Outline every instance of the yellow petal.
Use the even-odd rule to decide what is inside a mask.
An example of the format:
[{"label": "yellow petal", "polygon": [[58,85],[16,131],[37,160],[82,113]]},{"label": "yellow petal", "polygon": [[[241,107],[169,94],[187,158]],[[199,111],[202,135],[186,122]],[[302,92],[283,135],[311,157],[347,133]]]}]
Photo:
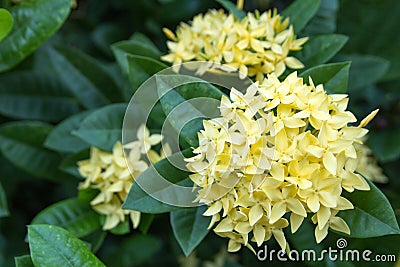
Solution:
[{"label": "yellow petal", "polygon": [[338,217],[335,217],[331,219],[330,224],[330,228],[332,228],[334,230],[345,233],[349,235],[350,235],[350,230],[347,224],[342,218]]},{"label": "yellow petal", "polygon": [[319,243],[327,236],[328,232],[329,225],[326,225],[324,228],[320,229],[318,228],[320,227],[316,227],[315,230],[315,236],[317,243]]},{"label": "yellow petal", "polygon": [[366,117],[360,122],[359,127],[365,127],[376,115],[379,111],[379,109],[377,109],[373,111]]},{"label": "yellow petal", "polygon": [[260,245],[264,242],[265,236],[265,229],[264,227],[259,225],[255,225],[255,226],[253,230],[254,238],[257,244],[257,246],[262,246]]},{"label": "yellow petal", "polygon": [[139,226],[141,214],[139,211],[130,211],[130,216],[133,226],[134,230],[135,229]]},{"label": "yellow petal", "polygon": [[292,198],[288,200],[287,199],[288,209],[297,214],[301,216],[306,217],[307,215],[306,211],[304,207],[301,202],[297,199]]},{"label": "yellow petal", "polygon": [[298,215],[294,213],[291,213],[290,218],[291,233],[295,233],[301,225],[305,217]]},{"label": "yellow petal", "polygon": [[282,250],[285,250],[286,246],[286,240],[284,234],[282,230],[273,230],[272,232],[275,238],[280,246]]},{"label": "yellow petal", "polygon": [[241,243],[238,242],[234,240],[230,239],[228,243],[228,247],[227,251],[230,252],[235,252],[239,251],[241,247]]},{"label": "yellow petal", "polygon": [[294,69],[299,69],[304,68],[304,66],[299,60],[294,57],[287,57],[285,60],[286,65],[291,68]]},{"label": "yellow petal", "polygon": [[234,228],[238,233],[243,234],[248,234],[252,229],[252,228],[249,224],[248,222],[239,222],[239,224],[238,222]]},{"label": "yellow petal", "polygon": [[311,211],[315,213],[316,212],[319,210],[320,205],[319,201],[319,197],[315,194],[314,194],[307,199],[307,204]]},{"label": "yellow petal", "polygon": [[256,205],[252,207],[249,212],[249,220],[250,226],[252,226],[258,222],[264,214],[264,211],[261,205]]},{"label": "yellow petal", "polygon": [[331,213],[330,208],[328,208],[323,206],[322,205],[317,213],[318,225],[318,227],[320,230],[324,228],[328,222],[329,218],[330,220]]},{"label": "yellow petal", "polygon": [[331,174],[336,175],[337,167],[337,160],[335,156],[334,156],[332,152],[328,151],[324,154],[323,158],[323,162],[324,166]]},{"label": "yellow petal", "polygon": [[272,224],[279,220],[286,212],[286,203],[282,201],[280,202],[278,202],[273,205],[271,212],[270,221],[269,219],[271,225]]},{"label": "yellow petal", "polygon": [[222,208],[222,203],[219,201],[217,201],[213,203],[203,214],[205,216],[211,216],[216,214],[220,212]]}]

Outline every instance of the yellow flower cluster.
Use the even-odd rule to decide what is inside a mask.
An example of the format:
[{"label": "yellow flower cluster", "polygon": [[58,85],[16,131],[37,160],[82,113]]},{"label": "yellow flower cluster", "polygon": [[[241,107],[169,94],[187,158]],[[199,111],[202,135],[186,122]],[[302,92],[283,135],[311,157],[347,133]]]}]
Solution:
[{"label": "yellow flower cluster", "polygon": [[253,250],[248,240],[253,241],[259,246],[273,236],[283,250],[286,246],[286,239],[282,229],[290,225],[284,215],[288,214],[292,233],[296,232],[309,213],[313,214],[312,219],[316,225],[315,237],[318,244],[326,237],[329,227],[340,232],[349,233],[349,228],[344,220],[336,216],[339,211],[353,208],[352,203],[341,195],[343,189],[349,192],[356,190],[369,190],[369,185],[359,174],[355,173],[358,158],[355,146],[369,130],[363,128],[375,115],[377,111],[373,112],[357,126],[349,126],[357,120],[352,113],[346,110],[349,100],[345,94],[327,94],[321,85],[315,86],[310,78],[309,86],[294,72],[281,83],[275,74],[270,74],[261,84],[257,82],[249,87],[244,94],[233,88],[229,99],[223,95],[220,107],[221,117],[202,122],[205,128],[198,133],[199,147],[194,149],[194,157],[186,159],[195,187],[199,187],[197,200],[210,206],[203,215],[212,217],[210,227],[219,222],[214,230],[218,235],[229,238],[228,251],[238,251],[243,244]]},{"label": "yellow flower cluster", "polygon": [[301,50],[303,45],[309,38],[303,38],[297,39],[288,18],[284,19],[275,10],[261,13],[248,13],[247,17],[240,21],[231,14],[227,15],[221,10],[211,10],[204,14],[200,14],[194,17],[190,24],[181,23],[175,34],[168,29],[164,29],[165,34],[172,40],[167,42],[170,53],[161,58],[176,65],[189,61],[207,61],[211,63],[217,63],[227,66],[230,70],[234,69],[239,71],[242,78],[247,76],[254,77],[259,81],[263,81],[264,75],[274,72],[279,77],[287,68],[298,69],[305,67],[298,59],[289,55],[290,51],[296,51]]},{"label": "yellow flower cluster", "polygon": [[142,159],[142,155],[147,154],[150,161],[154,163],[171,153],[166,145],[165,147],[166,153],[162,152],[161,155],[151,149],[151,147],[161,142],[162,136],[158,134],[151,135],[148,129],[142,124],[138,130],[138,140],[128,144],[124,148],[129,151],[127,160],[130,161],[131,173],[124,158],[123,146],[119,141],[114,145],[112,153],[107,152],[94,147],[91,148],[91,154],[89,159],[78,162],[79,170],[80,173],[86,180],[80,184],[79,188],[93,188],[100,191],[96,197],[91,202],[93,209],[97,212],[106,216],[105,222],[103,226],[103,230],[109,230],[117,226],[120,222],[124,222],[128,214],[135,229],[140,223],[140,212],[131,210],[123,210],[121,207],[126,198],[135,178],[148,168],[148,163]]}]

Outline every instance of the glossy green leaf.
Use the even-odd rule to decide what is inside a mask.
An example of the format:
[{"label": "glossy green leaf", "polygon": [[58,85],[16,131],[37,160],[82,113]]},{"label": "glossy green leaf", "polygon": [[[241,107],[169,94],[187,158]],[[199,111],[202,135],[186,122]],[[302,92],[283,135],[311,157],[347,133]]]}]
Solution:
[{"label": "glossy green leaf", "polygon": [[58,121],[75,113],[80,110],[79,104],[68,89],[56,78],[46,73],[25,72],[15,72],[0,76],[0,114],[9,117],[20,119],[28,119],[48,121]]},{"label": "glossy green leaf", "polygon": [[[398,15],[400,11],[400,1],[394,0],[385,0],[375,1],[371,0],[365,1],[360,1],[342,0],[340,3],[340,12],[338,12],[338,31],[351,37],[344,51],[348,54],[353,53],[373,55],[381,57],[390,61],[390,66],[389,70],[382,79],[385,80],[395,80],[400,78],[400,35],[396,34],[399,26]],[[361,27],[368,30],[360,30]]]},{"label": "glossy green leaf", "polygon": [[329,34],[325,35],[320,35],[310,39],[304,46],[302,50],[295,55],[306,67],[310,67],[322,64],[328,61],[344,46],[348,39],[348,37],[343,35],[337,34]]},{"label": "glossy green leaf", "polygon": [[369,55],[347,54],[341,54],[335,57],[335,61],[351,61],[351,64],[349,78],[349,90],[354,90],[361,89],[366,86],[372,83],[379,81],[385,74],[388,70],[390,65],[389,61],[383,58],[375,56]]},{"label": "glossy green leaf", "polygon": [[148,235],[136,234],[132,236],[124,239],[120,243],[117,251],[114,257],[109,257],[110,261],[108,264],[110,266],[148,266],[148,262],[152,261],[152,258],[157,257],[158,253],[162,247],[161,240],[155,237]]},{"label": "glossy green leaf", "polygon": [[110,230],[111,233],[117,235],[124,235],[130,232],[130,220],[125,220],[124,222],[120,222],[117,226]]},{"label": "glossy green leaf", "polygon": [[168,67],[168,66],[161,62],[157,60],[147,57],[139,55],[126,55],[126,61],[127,59],[129,77],[130,83],[133,89],[137,89],[140,85],[154,74]]},{"label": "glossy green leaf", "polygon": [[88,159],[90,156],[90,151],[89,149],[85,149],[83,150],[78,152],[74,154],[69,155],[65,157],[64,157],[59,166],[59,169],[64,172],[81,179],[82,177],[79,172],[77,162],[79,161]]},{"label": "glossy green leaf", "polygon": [[[153,214],[163,213],[180,208],[180,207],[170,205],[162,202],[154,197],[168,195],[169,197],[179,199],[184,197],[178,188],[173,185],[176,184],[183,186],[191,186],[191,182],[188,177],[190,173],[179,169],[173,165],[169,159],[177,158],[179,154],[172,154],[168,159],[164,159],[151,166],[138,177],[136,178],[136,182],[133,184],[127,197],[123,205],[123,209],[134,210],[146,213]],[[159,176],[173,183],[169,186],[163,186],[160,188],[156,186],[152,187],[152,191],[148,190],[146,193],[139,184],[152,184],[157,185],[157,179],[162,179]],[[187,149],[182,152],[185,157],[191,156],[191,149]]]},{"label": "glossy green leaf", "polygon": [[290,18],[290,23],[293,25],[295,33],[299,33],[307,24],[313,17],[316,13],[319,7],[321,0],[297,0],[293,3],[282,12],[282,16]]},{"label": "glossy green leaf", "polygon": [[58,167],[61,161],[61,157],[59,154],[43,148],[43,143],[52,128],[51,126],[43,123],[35,122],[27,122],[12,122],[4,124],[0,127],[0,148],[5,158],[6,158],[16,166],[30,174],[40,177],[46,178],[57,181],[64,181],[69,178],[59,171]]},{"label": "glossy green leaf", "polygon": [[59,77],[80,102],[85,107],[89,109],[103,106],[112,102],[119,102],[123,100],[123,95],[122,91],[114,81],[112,77],[102,65],[103,64],[91,57],[76,49],[65,47],[48,47],[47,52],[52,66],[54,70]]},{"label": "glossy green leaf", "polygon": [[353,203],[355,209],[349,210],[341,211],[338,216],[344,219],[348,225],[351,231],[350,237],[363,238],[374,237],[393,234],[400,234],[400,232],[394,212],[389,202],[386,197],[373,183],[366,179],[370,187],[370,191],[359,191],[357,190],[351,193],[344,193],[344,196]]},{"label": "glossy green leaf", "polygon": [[71,1],[69,0],[34,0],[25,1],[11,8],[10,12],[14,20],[14,26],[10,33],[1,41],[0,50],[0,72],[8,70],[15,66],[33,52],[59,29],[68,16],[70,11]]},{"label": "glossy green leaf", "polygon": [[6,9],[0,8],[0,42],[6,37],[11,30],[13,26],[13,18],[10,13]]},{"label": "glossy green leaf", "polygon": [[153,214],[141,213],[141,215],[139,227],[138,227],[141,233],[146,234],[148,231],[154,219],[155,215]]},{"label": "glossy green leaf", "polygon": [[24,256],[19,256],[14,258],[15,266],[18,267],[34,267],[32,260],[30,255],[22,255]]},{"label": "glossy green leaf", "polygon": [[5,192],[1,183],[0,184],[0,218],[5,217],[7,217],[9,215],[9,211],[8,208],[6,192]]},{"label": "glossy green leaf", "polygon": [[35,266],[55,266],[88,267],[105,266],[87,247],[84,242],[75,237],[63,228],[51,225],[30,225],[28,228],[29,245],[31,253],[32,260]]},{"label": "glossy green leaf", "polygon": [[90,244],[90,248],[93,253],[95,253],[99,250],[103,243],[108,233],[100,228],[99,229],[92,233],[80,239]]},{"label": "glossy green leaf", "polygon": [[368,135],[368,143],[369,147],[373,150],[374,154],[382,163],[394,161],[400,157],[400,142],[399,135],[400,137],[400,132],[397,128],[397,130],[377,131],[371,131]]},{"label": "glossy green leaf", "polygon": [[111,46],[113,52],[115,57],[123,72],[127,75],[129,74],[129,67],[128,62],[126,56],[129,55],[137,55],[151,58],[155,60],[160,60],[161,53],[158,49],[148,38],[143,35],[139,34],[135,34],[130,40],[122,41],[116,43]]},{"label": "glossy green leaf", "polygon": [[200,243],[205,237],[209,231],[208,226],[212,217],[207,217],[202,215],[208,207],[204,206],[198,206],[200,207],[188,208],[182,209],[171,212],[170,217],[171,224],[174,235],[180,246],[185,255],[188,256]]},{"label": "glossy green leaf", "polygon": [[121,140],[122,130],[122,125],[123,119],[127,105],[125,104],[112,104],[96,110],[83,120],[79,129],[73,132],[74,135],[80,138],[91,145],[106,151],[111,151],[115,143],[119,140]]},{"label": "glossy green leaf", "polygon": [[72,136],[72,131],[77,130],[80,126],[82,121],[88,117],[91,111],[86,111],[72,116],[61,122],[52,130],[46,139],[44,145],[48,148],[58,151],[63,152],[70,152],[75,153],[89,147],[89,144],[83,141],[79,138],[73,135]]},{"label": "glossy green leaf", "polygon": [[[191,147],[198,147],[198,138],[197,133],[203,128],[202,121],[203,119],[217,116],[219,113],[219,102],[223,94],[220,90],[211,84],[197,78],[183,75],[156,75],[156,81],[158,92],[161,97],[160,102],[168,120],[179,134]],[[198,98],[201,100],[197,102],[188,102],[187,100],[193,99],[194,100]],[[182,122],[188,122],[183,128],[182,126]],[[175,84],[184,84],[177,87],[175,87]],[[175,109],[179,106],[179,110]]]},{"label": "glossy green leaf", "polygon": [[240,20],[244,19],[246,16],[246,12],[237,8],[231,1],[227,0],[216,0],[218,3],[222,5],[225,9],[231,13],[237,18]]},{"label": "glossy green leaf", "polygon": [[95,231],[101,227],[100,222],[100,215],[93,210],[88,202],[75,198],[71,198],[56,203],[46,208],[36,215],[32,221],[31,225],[38,224],[46,224],[59,226],[64,228],[70,232],[70,233],[79,238],[87,235]]},{"label": "glossy green leaf", "polygon": [[324,89],[331,93],[346,93],[347,89],[348,81],[349,74],[350,62],[343,62],[341,63],[335,63],[320,65],[309,69],[300,74],[301,77],[308,79],[308,77],[311,77],[315,85],[322,84],[324,85]]},{"label": "glossy green leaf", "polygon": [[91,35],[91,38],[96,45],[104,54],[108,56],[112,56],[112,52],[110,46],[114,43],[124,38],[124,34],[123,29],[115,24],[107,22],[105,22],[96,27],[93,31]]},{"label": "glossy green leaf", "polygon": [[334,33],[336,30],[336,24],[337,12],[339,8],[339,0],[322,0],[318,10],[315,15],[307,26],[304,30],[304,36],[312,36],[322,34]]}]

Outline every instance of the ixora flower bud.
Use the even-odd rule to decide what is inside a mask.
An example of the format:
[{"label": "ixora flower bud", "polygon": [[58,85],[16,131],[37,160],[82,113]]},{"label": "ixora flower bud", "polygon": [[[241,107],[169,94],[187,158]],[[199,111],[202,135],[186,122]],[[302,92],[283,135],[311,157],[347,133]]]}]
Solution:
[{"label": "ixora flower bud", "polygon": [[167,43],[170,53],[161,58],[176,65],[189,61],[207,61],[220,64],[238,70],[243,77],[254,77],[261,82],[266,74],[273,73],[280,77],[287,67],[294,69],[300,69],[305,66],[297,59],[289,55],[290,51],[299,51],[308,38],[297,39],[288,18],[284,19],[279,15],[276,9],[261,14],[257,13],[250,13],[242,20],[237,19],[233,14],[226,14],[221,10],[211,10],[206,13],[195,16],[189,24],[181,23],[175,34],[171,30],[164,28],[164,32],[171,41]]},{"label": "ixora flower bud", "polygon": [[[199,189],[197,200],[210,206],[203,215],[212,217],[210,227],[217,223],[214,230],[218,235],[229,238],[228,251],[238,251],[243,244],[253,250],[250,241],[254,241],[259,246],[273,236],[283,250],[286,246],[286,239],[282,229],[290,225],[292,233],[296,232],[308,214],[313,214],[312,221],[316,224],[315,237],[319,244],[326,236],[329,228],[349,234],[350,230],[345,221],[336,215],[340,211],[354,208],[352,203],[342,196],[342,191],[369,190],[369,184],[356,172],[359,164],[365,164],[364,160],[360,160],[358,150],[368,130],[364,128],[365,122],[358,126],[352,126],[356,121],[355,116],[347,109],[348,99],[346,94],[327,94],[322,85],[315,86],[310,77],[310,84],[305,84],[295,71],[281,82],[275,74],[270,74],[263,82],[252,84],[244,95],[235,89],[231,90],[230,99],[223,96],[220,107],[221,117],[204,121],[204,129],[198,133],[199,146],[193,150],[195,156],[186,159],[188,169],[194,173],[190,177]],[[377,112],[375,111],[367,117],[369,122]],[[288,214],[290,223],[283,215]]]},{"label": "ixora flower bud", "polygon": [[[124,222],[127,214],[129,215],[134,228],[138,227],[140,220],[140,212],[132,210],[123,210],[121,206],[125,200],[135,178],[137,177],[149,167],[149,164],[142,158],[145,153],[152,164],[171,154],[170,147],[166,144],[160,154],[150,148],[160,143],[162,139],[161,134],[155,134],[151,135],[145,125],[141,125],[138,130],[137,135],[138,140],[127,144],[123,147],[119,141],[114,145],[112,153],[107,152],[94,147],[91,148],[90,158],[86,160],[80,161],[78,163],[80,173],[86,180],[79,185],[79,189],[90,188],[96,189],[100,191],[96,197],[91,202],[93,209],[97,212],[106,216],[105,222],[103,226],[103,230],[109,230],[117,226],[120,222]],[[129,169],[124,156],[124,148],[129,153],[127,158],[130,162]]]}]

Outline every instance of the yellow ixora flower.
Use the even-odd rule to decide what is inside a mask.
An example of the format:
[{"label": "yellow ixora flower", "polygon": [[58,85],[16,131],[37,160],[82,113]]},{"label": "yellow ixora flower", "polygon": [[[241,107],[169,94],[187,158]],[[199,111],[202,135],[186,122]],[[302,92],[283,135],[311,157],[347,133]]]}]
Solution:
[{"label": "yellow ixora flower", "polygon": [[231,70],[234,69],[239,71],[242,78],[247,76],[254,77],[257,81],[262,81],[265,75],[273,72],[279,77],[287,67],[294,69],[300,69],[305,66],[297,59],[289,55],[291,51],[299,51],[308,38],[296,39],[292,25],[289,25],[289,18],[283,19],[275,9],[262,13],[250,13],[241,21],[231,14],[226,14],[221,10],[211,10],[206,13],[195,16],[189,24],[181,23],[176,31],[176,35],[170,30],[165,28],[164,32],[171,41],[166,42],[170,52],[161,59],[175,65],[190,61],[206,61],[221,64]]},{"label": "yellow ixora flower", "polygon": [[286,246],[286,239],[282,229],[290,225],[292,233],[296,232],[308,214],[312,214],[312,221],[316,224],[315,237],[318,244],[326,237],[329,228],[346,233],[350,231],[345,221],[336,215],[340,211],[354,208],[352,203],[342,196],[342,191],[369,190],[369,184],[356,172],[360,172],[360,148],[363,136],[369,131],[362,127],[373,118],[377,111],[372,112],[359,126],[352,126],[356,121],[355,116],[347,110],[348,97],[343,94],[327,94],[321,85],[315,86],[310,78],[309,86],[294,72],[281,82],[275,74],[271,74],[261,83],[257,82],[249,87],[244,95],[233,89],[229,98],[223,97],[220,105],[221,117],[204,121],[204,129],[198,133],[200,146],[194,149],[194,157],[186,159],[188,169],[194,173],[190,177],[199,189],[197,200],[210,206],[203,215],[212,217],[210,227],[217,224],[214,230],[218,235],[229,238],[228,251],[236,251],[245,246],[253,250],[251,240],[259,246],[273,236],[283,250]]},{"label": "yellow ixora flower", "polygon": [[[120,222],[124,222],[129,216],[134,228],[138,227],[140,220],[140,212],[131,210],[123,210],[121,207],[126,198],[135,178],[148,168],[148,163],[142,158],[146,152],[152,164],[171,154],[170,148],[167,144],[160,155],[155,151],[150,149],[161,142],[162,136],[158,134],[151,135],[145,125],[140,125],[137,136],[138,140],[128,144],[123,147],[120,141],[116,142],[111,153],[99,149],[95,147],[91,147],[91,151],[89,159],[78,162],[79,172],[86,180],[79,185],[79,188],[91,188],[99,190],[98,194],[91,202],[93,209],[97,212],[106,216],[105,222],[103,226],[103,230],[109,230],[117,226]],[[131,170],[128,169],[127,163],[124,154],[124,149],[128,151],[127,156]]]}]

